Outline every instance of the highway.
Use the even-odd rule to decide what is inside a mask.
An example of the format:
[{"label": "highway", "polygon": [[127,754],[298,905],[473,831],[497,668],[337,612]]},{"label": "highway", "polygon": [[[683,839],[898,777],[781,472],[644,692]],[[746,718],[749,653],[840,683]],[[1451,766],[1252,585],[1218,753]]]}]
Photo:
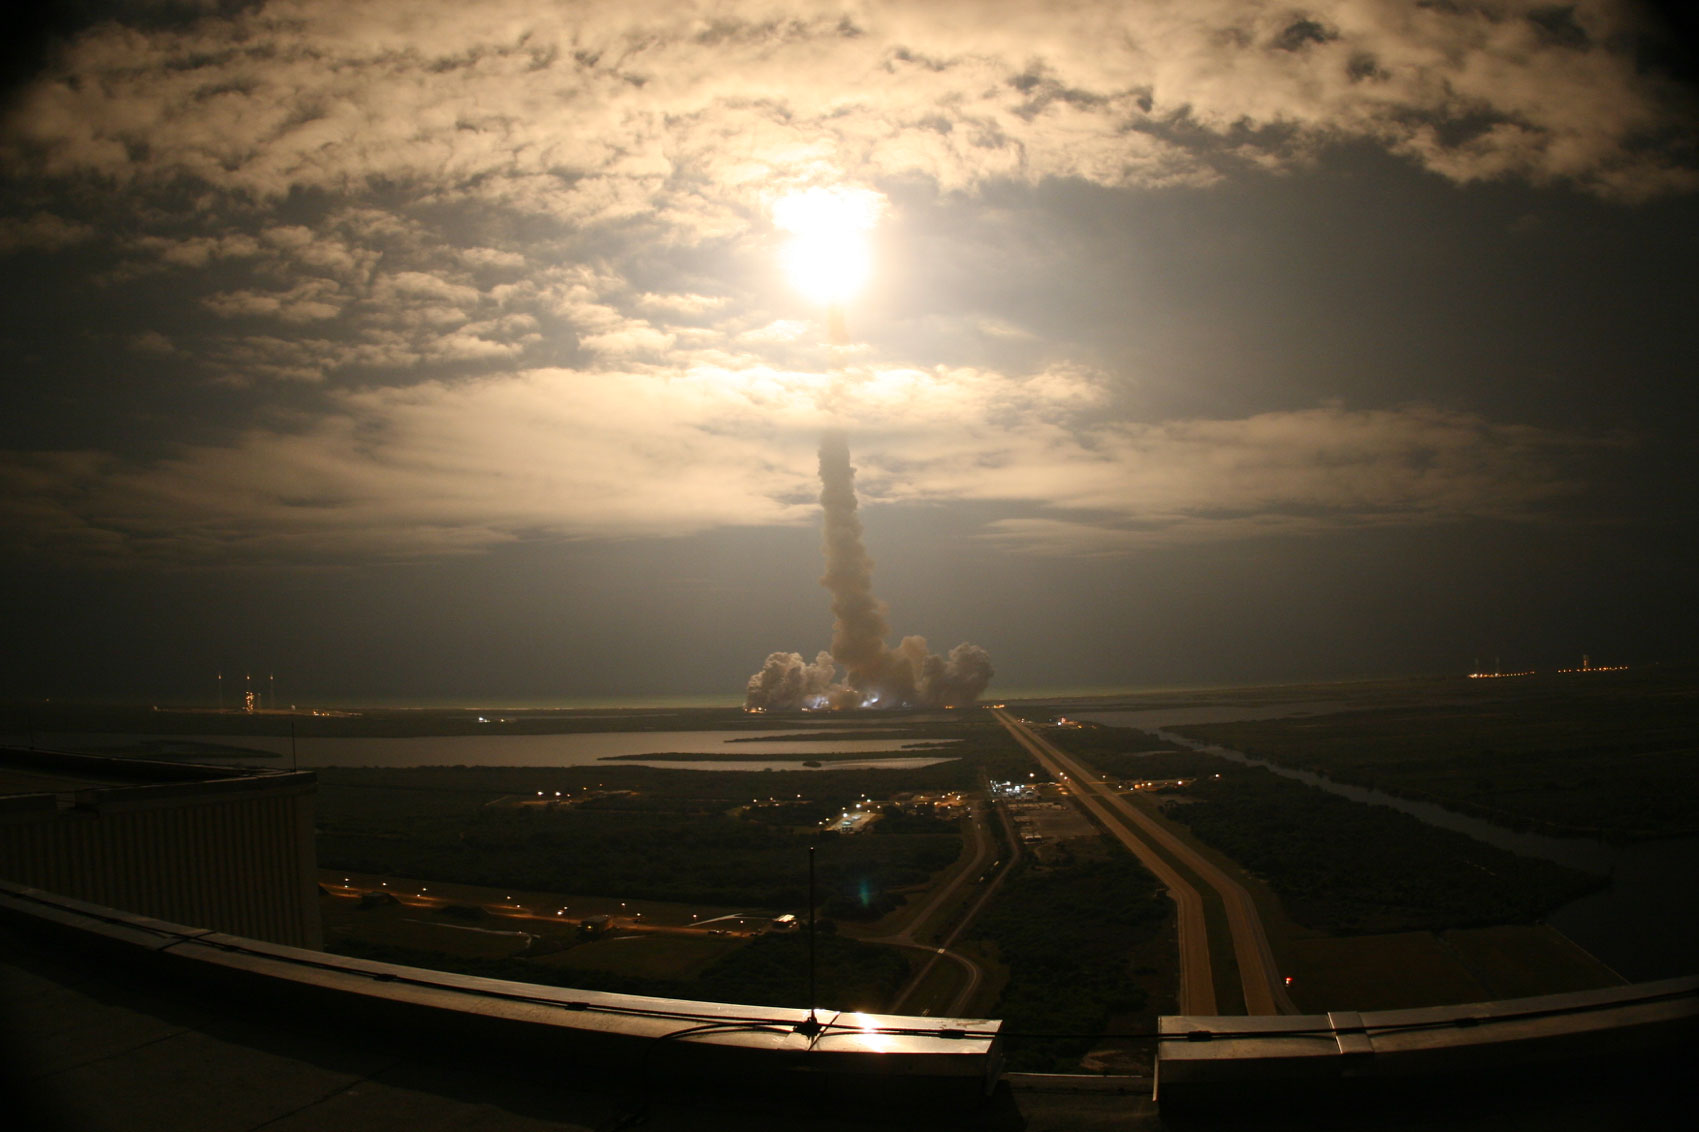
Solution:
[{"label": "highway", "polygon": [[973,960],[949,949],[1000,885],[1020,856],[1017,839],[1015,851],[1001,866],[996,877],[985,885],[971,905],[958,917],[954,929],[936,946],[919,944],[914,935],[933,926],[932,921],[964,885],[975,882],[993,865],[996,845],[977,806],[971,815],[975,854],[969,865],[936,892],[926,906],[911,918],[903,930],[893,935],[868,938],[867,942],[904,947],[929,952],[929,957],[891,1004],[889,1012],[900,1013],[940,958],[955,962],[962,970],[965,977],[961,988],[941,1015],[958,1016],[969,1006],[983,981],[983,970]]},{"label": "highway", "polygon": [[[1011,849],[1009,857],[1003,861],[995,877],[986,883],[972,903],[963,913],[950,933],[942,942],[940,953],[945,953],[975,920],[1019,862],[1022,855],[1019,838],[1006,809],[992,805],[1004,826]],[[973,978],[958,993],[946,1012],[950,1016],[963,1016],[978,992],[983,971],[969,960],[974,969]],[[964,959],[954,952],[946,953]]]},{"label": "highway", "polygon": [[992,709],[993,715],[1058,783],[1075,780],[1080,784],[1072,792],[1073,797],[1150,870],[1167,889],[1176,906],[1180,960],[1180,1011],[1185,1014],[1217,1014],[1213,975],[1202,896],[1165,858],[1113,816],[1106,806],[1083,787],[1091,777],[1078,771],[1066,757],[1003,709]]},{"label": "highway", "polygon": [[1226,913],[1247,1014],[1297,1013],[1278,972],[1260,917],[1250,894],[1222,870],[1100,781],[1097,775],[1003,709],[992,709],[994,715],[1020,744],[1058,781],[1066,780],[1074,797],[1167,887],[1177,907],[1181,971],[1180,1010],[1187,1014],[1218,1014],[1203,895],[1172,866],[1177,862],[1219,894]]}]

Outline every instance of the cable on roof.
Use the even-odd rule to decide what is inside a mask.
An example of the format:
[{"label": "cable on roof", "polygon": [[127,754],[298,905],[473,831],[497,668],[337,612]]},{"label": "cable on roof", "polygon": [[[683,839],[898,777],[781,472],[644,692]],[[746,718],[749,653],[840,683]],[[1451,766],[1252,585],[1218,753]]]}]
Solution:
[{"label": "cable on roof", "polygon": [[650,1095],[649,1078],[655,1052],[665,1042],[712,1033],[758,1032],[767,1033],[794,1033],[793,1024],[762,1025],[721,1022],[709,1022],[698,1025],[682,1028],[659,1036],[645,1046],[634,1078],[632,1100],[623,1112],[601,1128],[598,1132],[614,1132],[646,1122],[649,1116]]},{"label": "cable on roof", "polygon": [[[368,971],[333,962],[296,957],[283,957],[226,940],[209,940],[210,928],[190,934],[136,924],[135,918],[84,909],[77,914],[105,923],[173,938],[159,950],[193,942],[227,951],[348,975],[363,975],[370,979],[562,1009],[698,1023],[661,1036],[658,1040],[669,1040],[717,1030],[758,1030],[794,1026],[794,1019],[761,1014],[729,1015],[562,999],[490,988],[472,988],[386,971]],[[1203,1028],[1171,1033],[1141,1031],[1088,1034],[933,1026],[872,1026],[833,1021],[826,1023],[821,1031],[942,1038],[1199,1041],[1223,1039],[1307,1038],[1332,1041],[1339,1031],[1331,1026],[1295,1027],[1255,1031],[1214,1031]],[[1361,1032],[1373,1036],[1501,1024],[1572,1015],[1699,997],[1698,986],[1599,1002],[1564,1005],[1490,1015],[1459,1015],[1425,1021],[1363,1026]],[[51,907],[52,902],[22,893],[15,896]]]}]

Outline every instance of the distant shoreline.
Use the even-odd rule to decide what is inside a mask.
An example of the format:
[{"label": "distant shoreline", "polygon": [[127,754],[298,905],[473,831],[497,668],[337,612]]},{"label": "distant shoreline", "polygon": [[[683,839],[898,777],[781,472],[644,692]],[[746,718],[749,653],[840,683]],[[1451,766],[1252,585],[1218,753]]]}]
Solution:
[{"label": "distant shoreline", "polygon": [[[295,695],[279,692],[280,707],[267,706],[258,714],[278,716],[307,716],[312,710],[345,711],[488,713],[645,712],[676,710],[741,710],[744,704],[740,693],[683,693],[519,699],[436,699]],[[1249,693],[1281,695],[1290,690],[1319,686],[1381,684],[1414,680],[1448,679],[1458,673],[1415,675],[1376,675],[1286,682],[1208,683],[993,688],[983,697],[983,701],[1049,702],[1127,697],[1220,695]],[[165,712],[219,712],[217,703],[201,698],[176,700],[117,697],[89,698],[79,697],[0,701],[0,708],[150,708]],[[221,710],[229,716],[246,715],[233,702]]]},{"label": "distant shoreline", "polygon": [[[759,757],[762,762],[794,761],[802,764],[843,761],[860,761],[864,762],[911,759],[920,755],[947,753],[956,749],[952,743],[927,743],[886,751],[834,752],[801,752],[764,753]],[[692,762],[719,763],[748,761],[748,756],[742,753],[673,752],[668,753],[611,755],[598,757],[597,763],[619,761],[648,762]]]}]

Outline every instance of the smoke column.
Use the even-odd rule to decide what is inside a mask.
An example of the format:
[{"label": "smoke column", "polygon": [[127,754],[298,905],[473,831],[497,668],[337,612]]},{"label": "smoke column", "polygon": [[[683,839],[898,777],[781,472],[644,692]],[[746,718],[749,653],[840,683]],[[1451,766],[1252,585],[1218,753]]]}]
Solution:
[{"label": "smoke column", "polygon": [[[842,433],[830,432],[823,437],[819,454],[825,571],[820,583],[830,592],[834,621],[831,650],[820,652],[811,664],[795,652],[774,652],[748,682],[745,710],[837,709],[959,706],[975,702],[994,674],[986,650],[971,644],[960,644],[944,657],[931,653],[923,636],[908,636],[894,649],[885,644],[890,632],[885,607],[872,592],[872,561],[865,549],[847,441]],[[842,682],[837,679],[839,665],[845,670]]]},{"label": "smoke column", "polygon": [[884,606],[872,593],[872,561],[865,549],[847,442],[843,433],[828,433],[823,437],[819,453],[825,572],[820,580],[832,596],[834,620],[831,656],[847,669],[849,686],[856,688],[878,687],[888,662],[885,640],[889,633]]}]

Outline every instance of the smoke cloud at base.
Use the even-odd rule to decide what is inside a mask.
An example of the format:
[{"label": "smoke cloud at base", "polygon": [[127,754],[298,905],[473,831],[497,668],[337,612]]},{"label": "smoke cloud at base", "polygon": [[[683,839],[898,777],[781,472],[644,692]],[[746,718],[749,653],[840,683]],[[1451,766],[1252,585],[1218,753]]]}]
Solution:
[{"label": "smoke cloud at base", "polygon": [[889,633],[885,607],[872,592],[872,560],[865,551],[846,437],[830,432],[822,440],[819,453],[826,570],[820,581],[830,591],[834,622],[831,650],[821,650],[811,663],[797,652],[774,652],[748,681],[745,708],[752,711],[873,709],[961,706],[975,702],[995,674],[986,651],[977,645],[962,643],[943,656],[931,652],[923,636],[906,636],[894,649],[886,644]]}]

